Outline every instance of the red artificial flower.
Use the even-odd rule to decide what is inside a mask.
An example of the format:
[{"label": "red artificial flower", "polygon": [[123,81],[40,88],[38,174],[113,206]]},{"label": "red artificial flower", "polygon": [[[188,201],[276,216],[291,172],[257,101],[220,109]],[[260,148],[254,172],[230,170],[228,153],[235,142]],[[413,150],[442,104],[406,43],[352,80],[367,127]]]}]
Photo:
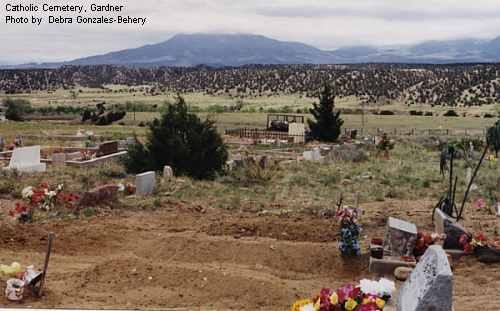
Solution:
[{"label": "red artificial flower", "polygon": [[469,236],[466,234],[462,234],[459,239],[459,244],[463,246],[464,246],[464,245],[469,243]]},{"label": "red artificial flower", "polygon": [[480,232],[476,234],[475,239],[478,241],[486,243],[487,241],[487,239],[485,235],[481,232]]},{"label": "red artificial flower", "polygon": [[41,183],[40,186],[41,188],[45,189],[49,189],[49,185],[47,181],[45,181]]},{"label": "red artificial flower", "polygon": [[27,212],[28,209],[26,205],[22,204],[23,203],[16,202],[15,207],[15,211],[19,214],[21,214]]}]

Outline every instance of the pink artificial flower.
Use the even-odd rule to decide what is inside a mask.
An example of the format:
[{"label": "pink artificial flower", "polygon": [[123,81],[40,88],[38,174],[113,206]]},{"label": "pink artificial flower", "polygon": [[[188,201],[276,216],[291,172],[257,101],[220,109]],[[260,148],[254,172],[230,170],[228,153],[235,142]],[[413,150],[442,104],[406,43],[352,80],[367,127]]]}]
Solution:
[{"label": "pink artificial flower", "polygon": [[338,297],[338,300],[340,304],[344,304],[345,301],[349,298],[350,298],[354,290],[354,286],[352,284],[348,284],[338,289],[337,293]]},{"label": "pink artificial flower", "polygon": [[374,303],[370,303],[368,304],[364,304],[360,305],[358,309],[355,310],[357,311],[375,311],[379,310],[376,304]]},{"label": "pink artificial flower", "polygon": [[475,205],[476,209],[481,210],[479,209],[484,209],[486,207],[486,203],[484,199],[482,198],[480,198],[476,200]]}]

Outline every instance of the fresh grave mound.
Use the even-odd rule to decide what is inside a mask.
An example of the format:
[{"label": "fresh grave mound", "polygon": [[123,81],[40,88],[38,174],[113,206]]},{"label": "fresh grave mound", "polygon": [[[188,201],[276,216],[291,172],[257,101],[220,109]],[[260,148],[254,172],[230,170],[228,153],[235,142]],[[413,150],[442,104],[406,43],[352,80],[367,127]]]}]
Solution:
[{"label": "fresh grave mound", "polygon": [[[58,221],[28,225],[0,225],[0,263],[19,262],[24,265],[43,263],[47,241],[42,240],[50,230],[57,235],[48,272],[45,296],[40,300],[28,298],[22,306],[44,307],[107,308],[187,308],[251,310],[286,310],[298,299],[310,296],[326,286],[337,289],[348,283],[354,284],[363,278],[376,279],[376,275],[368,272],[368,259],[365,255],[355,261],[342,259],[335,241],[325,242],[305,234],[314,227],[328,228],[329,222],[306,216],[300,218],[272,216],[259,217],[254,214],[237,214],[209,209],[204,213],[181,211],[136,212],[126,211],[116,212],[113,216],[75,221]],[[497,290],[500,286],[500,271],[497,266],[483,264],[472,258],[465,258],[454,263],[454,308],[458,311],[474,310],[478,304],[494,311],[500,302]],[[432,205],[427,202],[393,201],[389,203],[372,203],[360,206],[367,211],[363,218],[364,229],[381,234],[385,228],[379,223],[386,218],[378,213],[384,205],[398,217],[411,214],[406,218],[417,223],[422,216],[429,222],[428,214]],[[253,223],[258,230],[248,230],[245,235],[235,236],[232,232],[214,231],[218,224],[227,222],[241,228]],[[282,232],[301,232],[293,239],[272,237],[271,224],[285,228]],[[1,295],[0,306],[13,306]],[[0,291],[3,292],[5,282],[0,282]],[[381,228],[379,233],[371,228]],[[362,245],[363,253],[367,245]]]}]

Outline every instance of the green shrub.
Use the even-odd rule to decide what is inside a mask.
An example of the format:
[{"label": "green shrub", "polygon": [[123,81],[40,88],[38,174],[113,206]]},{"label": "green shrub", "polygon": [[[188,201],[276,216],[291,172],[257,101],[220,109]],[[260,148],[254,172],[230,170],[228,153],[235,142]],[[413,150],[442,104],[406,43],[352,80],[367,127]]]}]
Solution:
[{"label": "green shrub", "polygon": [[150,170],[155,171],[162,171],[164,166],[168,165],[172,167],[176,175],[186,175],[198,179],[205,179],[214,178],[218,172],[222,172],[228,157],[227,149],[220,134],[218,133],[213,121],[209,120],[202,121],[194,114],[188,112],[188,108],[183,98],[179,96],[175,104],[168,104],[160,120],[155,119],[149,127],[146,144],[139,142],[129,147],[128,154],[123,161],[128,173],[138,173]]},{"label": "green shrub", "polygon": [[34,112],[29,101],[22,99],[12,99],[8,98],[3,101],[4,106],[6,107],[5,116],[6,119],[14,121],[23,121],[24,115]]}]

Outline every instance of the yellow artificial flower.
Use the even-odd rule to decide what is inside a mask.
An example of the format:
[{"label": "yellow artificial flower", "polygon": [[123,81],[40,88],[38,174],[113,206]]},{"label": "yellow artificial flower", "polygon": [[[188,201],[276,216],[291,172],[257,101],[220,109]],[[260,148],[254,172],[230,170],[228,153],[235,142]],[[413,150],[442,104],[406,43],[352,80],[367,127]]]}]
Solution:
[{"label": "yellow artificial flower", "polygon": [[321,300],[319,297],[318,299],[314,305],[314,310],[319,311],[321,307]]},{"label": "yellow artificial flower", "polygon": [[300,311],[301,308],[306,305],[312,303],[312,300],[308,299],[303,299],[296,301],[293,305],[290,311]]},{"label": "yellow artificial flower", "polygon": [[382,299],[381,298],[377,298],[376,300],[376,304],[379,309],[382,310],[383,310],[384,307],[386,302]]},{"label": "yellow artificial flower", "polygon": [[338,304],[338,297],[337,293],[333,293],[330,297],[330,303],[334,305]]},{"label": "yellow artificial flower", "polygon": [[371,302],[369,298],[364,298],[362,302],[363,305],[368,304],[372,303]]},{"label": "yellow artificial flower", "polygon": [[344,306],[347,311],[351,311],[355,309],[357,307],[358,303],[354,300],[351,298],[349,298],[345,303],[345,305]]}]

